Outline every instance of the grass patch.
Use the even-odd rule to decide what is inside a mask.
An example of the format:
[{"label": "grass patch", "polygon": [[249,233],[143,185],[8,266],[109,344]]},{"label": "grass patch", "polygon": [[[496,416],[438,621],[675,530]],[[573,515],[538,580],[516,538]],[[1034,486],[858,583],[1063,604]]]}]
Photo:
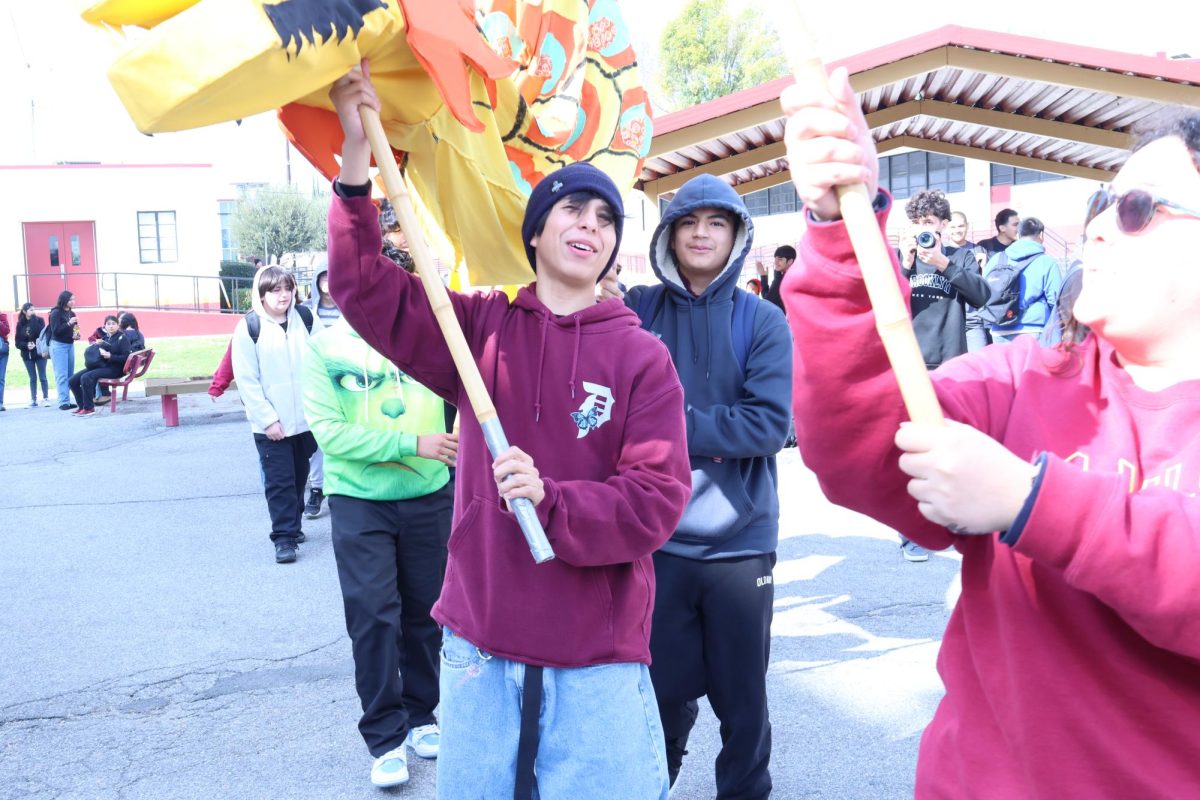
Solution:
[{"label": "grass patch", "polygon": [[[148,340],[148,345],[156,352],[153,360],[146,377],[168,377],[177,378],[210,377],[216,369],[230,340],[230,334],[209,336],[171,337],[158,337]],[[4,396],[6,404],[15,405],[25,401],[28,396],[29,381],[24,362],[19,353],[12,348],[8,361]],[[87,346],[86,342],[75,344],[75,366],[77,371],[83,368],[83,351]],[[52,399],[57,400],[52,363],[47,363],[47,376]]]}]

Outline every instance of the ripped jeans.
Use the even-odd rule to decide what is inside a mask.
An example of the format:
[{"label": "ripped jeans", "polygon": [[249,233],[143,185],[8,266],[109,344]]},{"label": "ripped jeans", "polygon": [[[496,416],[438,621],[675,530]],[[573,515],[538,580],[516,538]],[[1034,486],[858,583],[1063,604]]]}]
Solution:
[{"label": "ripped jeans", "polygon": [[[575,668],[544,668],[539,743],[535,765],[537,785],[534,795],[541,800],[576,800],[580,798],[627,798],[631,800],[666,800],[668,791],[664,738],[647,666],[638,662]],[[441,655],[439,715],[442,735],[438,761],[437,794],[439,800],[485,800],[513,798],[520,725],[525,665],[486,653],[445,627]]]}]

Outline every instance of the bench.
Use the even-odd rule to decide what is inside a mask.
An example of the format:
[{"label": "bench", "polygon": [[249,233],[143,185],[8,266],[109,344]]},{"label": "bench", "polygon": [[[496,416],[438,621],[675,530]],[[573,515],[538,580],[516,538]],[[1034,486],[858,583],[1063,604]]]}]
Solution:
[{"label": "bench", "polygon": [[107,387],[111,393],[110,413],[115,413],[118,402],[116,388],[122,388],[121,400],[126,402],[129,385],[135,380],[144,376],[153,360],[154,354],[154,349],[143,349],[129,354],[126,360],[123,374],[117,378],[103,378],[98,381],[99,385]]},{"label": "bench", "polygon": [[[212,380],[210,375],[209,377],[175,378],[160,378],[148,379],[146,383],[146,396],[161,396],[162,412],[165,427],[175,427],[179,424],[178,401],[178,395],[207,392]],[[236,381],[231,381],[228,390],[236,390]]]}]

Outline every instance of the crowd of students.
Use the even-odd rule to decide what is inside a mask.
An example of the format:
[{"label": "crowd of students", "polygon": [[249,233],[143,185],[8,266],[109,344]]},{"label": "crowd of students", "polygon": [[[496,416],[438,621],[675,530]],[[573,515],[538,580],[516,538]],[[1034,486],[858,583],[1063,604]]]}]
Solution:
[{"label": "crowd of students", "polygon": [[[584,163],[564,167],[532,190],[522,231],[533,281],[515,295],[451,293],[451,303],[512,441],[519,443],[494,459],[470,413],[453,434],[446,412],[469,404],[420,282],[389,251],[368,184],[369,150],[356,109],[379,102],[365,69],[338,80],[330,95],[346,136],[329,221],[329,268],[314,292],[316,313],[300,314],[289,274],[263,269],[255,288],[259,333],[240,323],[231,349],[261,460],[278,561],[293,561],[312,453],[325,452],[325,485],[373,784],[386,787],[408,781],[407,752],[438,759],[438,797],[666,797],[683,764],[700,697],[707,696],[720,722],[721,750],[714,767],[718,798],[770,796],[771,727],[766,686],[779,515],[776,457],[794,423],[802,454],[830,498],[887,522],[919,546],[963,553],[963,588],[938,661],[947,692],[920,746],[917,797],[1174,796],[1196,787],[1200,690],[1195,571],[1198,554],[1188,428],[1198,403],[1193,351],[1200,278],[1169,256],[1200,231],[1199,117],[1152,135],[1089,210],[1086,266],[1066,280],[1045,262],[1037,220],[997,219],[997,241],[972,244],[938,193],[920,193],[906,204],[913,240],[902,240],[894,265],[948,424],[908,424],[834,198],[837,184],[875,181],[875,148],[844,74],[835,76],[840,106],[795,86],[784,94],[789,162],[808,220],[799,248],[782,247],[748,292],[736,286],[755,229],[739,196],[711,175],[690,180],[666,207],[649,252],[657,285],[625,289],[612,269],[625,220],[620,193],[607,177]],[[508,504],[531,500],[558,558],[535,565]],[[972,348],[972,308],[1000,346]],[[988,310],[1004,294],[1017,316],[988,321]],[[874,200],[882,231],[893,201],[881,190]],[[1052,347],[1039,339],[1049,323],[1060,335]],[[1002,292],[986,276],[1006,269]]]},{"label": "crowd of students", "polygon": [[[40,316],[32,303],[25,302],[11,323],[6,313],[0,312],[0,412],[7,410],[4,404],[5,378],[12,347],[18,352],[28,374],[31,408],[55,405],[50,399],[47,365],[51,363],[57,391],[57,407],[78,417],[93,417],[95,400],[109,396],[108,388],[98,382],[102,379],[120,377],[123,373],[127,356],[145,348],[145,339],[132,312],[122,311],[106,317],[104,323],[88,337],[84,355],[84,369],[75,371],[76,344],[83,339],[74,310],[74,294],[63,290],[45,320]],[[37,400],[40,387],[41,403]]]}]

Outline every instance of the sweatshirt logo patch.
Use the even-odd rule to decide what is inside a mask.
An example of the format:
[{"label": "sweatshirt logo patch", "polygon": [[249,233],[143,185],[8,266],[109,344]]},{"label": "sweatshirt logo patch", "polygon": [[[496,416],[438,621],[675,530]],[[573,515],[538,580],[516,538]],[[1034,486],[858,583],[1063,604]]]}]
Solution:
[{"label": "sweatshirt logo patch", "polygon": [[585,381],[581,384],[589,394],[582,403],[578,411],[571,412],[571,417],[578,430],[577,438],[582,438],[611,419],[612,409],[614,402],[610,388]]}]

